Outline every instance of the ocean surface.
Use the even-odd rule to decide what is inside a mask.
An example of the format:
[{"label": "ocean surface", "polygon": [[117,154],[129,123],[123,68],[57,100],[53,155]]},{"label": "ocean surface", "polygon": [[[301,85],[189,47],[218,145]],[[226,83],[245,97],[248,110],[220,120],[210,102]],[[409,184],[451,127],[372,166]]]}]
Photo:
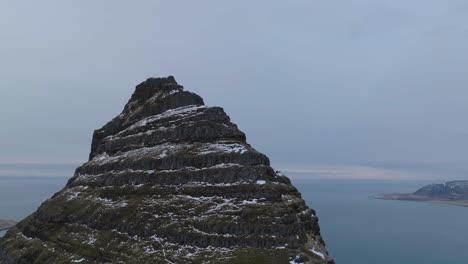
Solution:
[{"label": "ocean surface", "polygon": [[[41,203],[63,188],[68,180],[68,178],[64,177],[12,177],[0,176],[0,219],[19,221],[23,219],[35,211]],[[6,231],[0,231],[0,236],[4,235]]]},{"label": "ocean surface", "polygon": [[[316,210],[319,217],[323,236],[327,244],[327,248],[338,264],[461,264],[468,263],[468,208],[449,205],[444,205],[397,201],[389,201],[368,199],[369,195],[396,192],[411,192],[428,183],[427,181],[393,181],[371,180],[338,180],[296,179],[292,181],[301,192],[308,205]],[[0,177],[0,219],[21,220],[32,212],[44,201],[65,185],[68,178],[54,177]]]},{"label": "ocean surface", "polygon": [[424,185],[431,183],[426,181],[393,181],[371,180],[292,180],[301,192],[308,205],[317,211],[323,236],[327,245],[328,251],[338,264],[463,264],[468,263],[468,207],[400,201],[373,200],[368,198],[369,195],[386,193],[405,192],[413,192]]}]

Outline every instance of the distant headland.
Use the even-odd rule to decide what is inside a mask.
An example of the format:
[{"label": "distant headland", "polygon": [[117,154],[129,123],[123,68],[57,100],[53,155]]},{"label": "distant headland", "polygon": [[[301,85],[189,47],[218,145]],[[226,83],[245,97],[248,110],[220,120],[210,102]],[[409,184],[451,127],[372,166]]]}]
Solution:
[{"label": "distant headland", "polygon": [[11,228],[15,226],[16,224],[16,222],[8,220],[4,220],[0,219],[0,231],[6,230]]},{"label": "distant headland", "polygon": [[390,194],[376,195],[370,197],[376,199],[390,200],[394,200],[415,201],[432,203],[443,204],[448,204],[468,207],[468,181],[451,181],[444,184],[431,184],[423,187],[413,193],[407,194]]}]

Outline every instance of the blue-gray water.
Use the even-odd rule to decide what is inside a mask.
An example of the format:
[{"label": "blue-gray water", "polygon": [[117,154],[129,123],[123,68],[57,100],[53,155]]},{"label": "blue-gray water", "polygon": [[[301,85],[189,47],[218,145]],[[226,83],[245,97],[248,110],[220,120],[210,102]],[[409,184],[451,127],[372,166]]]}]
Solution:
[{"label": "blue-gray water", "polygon": [[368,199],[369,195],[381,193],[406,192],[412,192],[429,182],[349,180],[293,180],[294,183],[302,193],[308,205],[315,209],[319,217],[321,229],[329,251],[339,264],[461,264],[468,263],[468,208],[449,205],[444,205],[399,201],[389,201]]},{"label": "blue-gray water", "polygon": [[[292,180],[296,185],[309,205],[316,210],[319,217],[323,235],[330,253],[336,260],[338,264],[457,264],[468,263],[468,229],[466,224],[468,219],[468,208],[455,206],[395,201],[372,200],[367,197],[372,194],[398,192],[411,192],[429,182],[358,180],[317,180]],[[31,213],[45,200],[65,185],[67,178],[45,178],[41,177],[27,178],[0,177],[0,219],[20,220]]]},{"label": "blue-gray water", "polygon": [[[64,177],[0,177],[0,219],[12,220],[19,221],[34,212],[41,203],[52,196],[56,192],[62,189],[65,185],[68,179]],[[4,235],[5,231],[0,231],[0,236]]]}]

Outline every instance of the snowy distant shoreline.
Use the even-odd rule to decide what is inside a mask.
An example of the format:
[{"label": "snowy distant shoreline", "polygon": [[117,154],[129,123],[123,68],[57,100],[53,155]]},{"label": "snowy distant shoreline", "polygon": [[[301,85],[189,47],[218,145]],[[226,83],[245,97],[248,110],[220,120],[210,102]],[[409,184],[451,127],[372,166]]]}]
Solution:
[{"label": "snowy distant shoreline", "polygon": [[431,197],[425,196],[418,196],[411,194],[386,194],[384,195],[379,195],[371,196],[370,198],[374,199],[385,200],[397,200],[404,201],[423,202],[427,203],[440,204],[455,205],[459,206],[468,207],[468,200],[450,200],[436,199]]},{"label": "snowy distant shoreline", "polygon": [[377,195],[370,197],[375,199],[392,200],[416,201],[429,203],[446,204],[468,207],[468,181],[451,181],[444,184],[431,184],[423,187],[413,193],[401,194],[389,194]]}]

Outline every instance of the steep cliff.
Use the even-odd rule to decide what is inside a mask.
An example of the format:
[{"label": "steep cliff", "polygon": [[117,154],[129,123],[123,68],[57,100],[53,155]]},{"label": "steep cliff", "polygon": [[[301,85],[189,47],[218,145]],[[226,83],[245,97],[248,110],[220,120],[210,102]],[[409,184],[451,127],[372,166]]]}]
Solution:
[{"label": "steep cliff", "polygon": [[326,264],[334,263],[327,254],[314,210],[307,207],[296,188],[292,186],[288,178],[270,167],[269,159],[246,143],[246,137],[220,107],[207,107],[200,96],[185,90],[171,76],[166,78],[151,78],[138,85],[122,113],[94,133],[89,161],[79,167],[64,189],[42,204],[39,209],[8,232],[0,241],[0,263],[8,264],[31,263],[239,263],[297,263]]}]

